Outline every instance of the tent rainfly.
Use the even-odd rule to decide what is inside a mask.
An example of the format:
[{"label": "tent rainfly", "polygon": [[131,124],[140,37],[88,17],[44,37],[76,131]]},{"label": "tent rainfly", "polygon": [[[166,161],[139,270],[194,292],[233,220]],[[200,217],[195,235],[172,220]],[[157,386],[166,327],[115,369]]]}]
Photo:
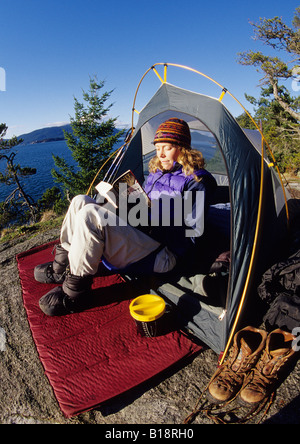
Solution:
[{"label": "tent rainfly", "polygon": [[[181,118],[188,122],[192,136],[192,146],[202,151],[209,171],[214,174],[220,189],[227,189],[228,202],[224,206],[229,214],[229,246],[231,257],[226,300],[222,307],[216,307],[193,293],[189,278],[180,275],[176,281],[164,282],[153,291],[179,306],[187,327],[197,337],[218,353],[226,353],[236,328],[248,319],[248,303],[255,291],[255,285],[261,275],[274,261],[279,254],[281,242],[287,234],[288,222],[287,197],[279,176],[264,152],[264,145],[261,132],[257,130],[243,130],[224,105],[221,100],[180,88],[163,81],[161,86],[139,114],[138,122],[130,140],[114,161],[109,171],[110,181],[129,169],[135,174],[139,181],[143,182],[147,174],[146,164],[154,154],[153,137],[159,124],[169,118],[174,117]],[[198,252],[205,256],[206,251]]]}]

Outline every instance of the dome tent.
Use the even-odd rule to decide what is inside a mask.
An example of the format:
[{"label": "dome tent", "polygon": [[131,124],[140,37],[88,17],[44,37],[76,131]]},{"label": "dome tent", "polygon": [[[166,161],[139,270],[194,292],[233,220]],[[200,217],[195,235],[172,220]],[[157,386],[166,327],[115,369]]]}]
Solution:
[{"label": "dome tent", "polygon": [[200,139],[206,141],[204,156],[207,164],[207,169],[215,175],[220,189],[227,188],[230,207],[230,249],[231,257],[226,302],[222,307],[211,306],[208,302],[199,302],[199,298],[188,288],[179,287],[172,282],[164,283],[154,290],[182,308],[186,316],[187,326],[194,334],[211,348],[219,353],[227,350],[237,325],[244,315],[244,304],[249,298],[258,278],[280,255],[280,246],[287,233],[288,222],[287,197],[279,175],[265,153],[263,134],[259,131],[244,131],[221,101],[227,90],[223,89],[221,96],[217,99],[174,86],[161,79],[162,83],[155,94],[140,112],[137,124],[129,141],[119,153],[108,173],[108,180],[112,180],[130,168],[139,181],[143,182],[147,173],[145,166],[154,153],[153,138],[158,125],[170,117],[183,118],[189,125],[192,136],[192,146],[203,151]]}]

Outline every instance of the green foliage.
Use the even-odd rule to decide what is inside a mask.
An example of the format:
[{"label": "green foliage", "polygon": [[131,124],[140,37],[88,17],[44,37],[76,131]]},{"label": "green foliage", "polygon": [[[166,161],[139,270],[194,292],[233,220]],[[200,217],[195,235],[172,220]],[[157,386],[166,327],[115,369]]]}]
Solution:
[{"label": "green foliage", "polygon": [[239,124],[242,128],[255,129],[256,129],[256,127],[252,120],[250,119],[249,115],[245,112],[236,118],[236,119]]},{"label": "green foliage", "polygon": [[40,212],[42,212],[48,210],[52,210],[58,215],[60,215],[64,213],[68,207],[68,201],[63,197],[61,192],[59,188],[54,186],[54,187],[48,189],[44,192],[42,196],[38,201],[38,207]]},{"label": "green foliage", "polygon": [[[285,111],[298,121],[300,120],[299,103],[299,98],[293,98],[294,106],[285,100],[285,97],[280,94],[279,89],[279,81],[293,78],[295,72],[300,70],[300,7],[296,8],[293,27],[287,26],[280,17],[275,17],[271,19],[261,18],[258,24],[251,23],[254,29],[255,39],[261,41],[276,51],[276,56],[265,54],[259,51],[255,52],[251,50],[239,54],[239,63],[248,66],[254,66],[263,74],[262,85],[271,85],[274,96],[276,100]],[[281,50],[283,53],[283,58],[279,58],[278,54]]]},{"label": "green foliage", "polygon": [[[114,145],[118,142],[124,132],[117,132],[115,128],[116,119],[107,117],[112,105],[104,105],[113,91],[101,93],[101,91],[104,86],[104,82],[98,82],[95,78],[90,80],[90,88],[88,92],[83,92],[83,99],[85,103],[81,103],[75,97],[74,101],[75,117],[71,119],[72,133],[65,132],[65,138],[68,146],[77,165],[76,167],[68,165],[65,159],[58,156],[53,156],[57,170],[52,170],[52,174],[56,182],[62,185],[65,193],[71,198],[78,194],[85,194],[100,167],[110,154]],[[98,176],[100,181],[102,176]]]},{"label": "green foliage", "polygon": [[[283,172],[287,171],[296,174],[300,169],[299,143],[298,130],[297,132],[298,123],[289,113],[285,111],[275,99],[272,94],[272,87],[261,88],[261,95],[259,99],[249,96],[245,94],[246,99],[255,107],[254,121],[261,122],[262,126],[263,132],[272,150],[280,171]],[[255,128],[251,120],[245,113],[236,118],[241,127],[254,129]],[[288,92],[284,87],[280,87],[279,92],[289,106],[293,107],[293,100]]]},{"label": "green foliage", "polygon": [[17,211],[10,205],[8,205],[4,202],[0,202],[0,230],[4,228],[9,225],[9,224],[12,220],[16,219],[17,215]]},{"label": "green foliage", "polygon": [[22,142],[22,139],[18,139],[14,137],[8,140],[3,139],[7,131],[7,126],[3,122],[0,126],[0,161],[4,161],[6,165],[4,171],[0,173],[0,183],[7,185],[14,185],[15,189],[9,193],[5,201],[1,203],[1,226],[4,226],[12,221],[22,221],[27,218],[34,222],[36,219],[36,206],[32,198],[27,193],[24,187],[21,183],[20,179],[36,174],[36,168],[22,167],[18,164],[15,164],[15,158],[17,153],[12,151],[13,148]]},{"label": "green foliage", "polygon": [[[271,19],[261,18],[257,24],[251,23],[254,29],[255,39],[261,41],[274,50],[276,55],[250,51],[239,54],[239,63],[248,66],[255,66],[263,75],[261,86],[261,94],[259,99],[245,95],[247,99],[255,108],[254,120],[261,122],[264,134],[273,152],[281,172],[287,171],[296,174],[300,171],[299,153],[300,137],[299,123],[300,119],[300,96],[293,97],[284,86],[279,85],[279,81],[293,79],[295,72],[300,72],[300,7],[296,8],[292,27],[287,26],[279,16]],[[251,124],[243,114],[237,119],[242,127],[251,128]],[[278,57],[281,51],[282,57]]]}]

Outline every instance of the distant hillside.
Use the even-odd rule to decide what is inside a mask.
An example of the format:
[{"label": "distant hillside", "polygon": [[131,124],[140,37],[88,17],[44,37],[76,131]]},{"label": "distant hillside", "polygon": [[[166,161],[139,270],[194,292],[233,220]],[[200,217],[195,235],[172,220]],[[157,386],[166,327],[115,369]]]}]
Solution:
[{"label": "distant hillside", "polygon": [[[19,139],[23,139],[23,142],[19,145],[27,145],[53,141],[64,140],[64,132],[62,131],[72,132],[71,124],[66,124],[68,125],[49,127],[43,128],[35,130],[29,133],[18,136]],[[199,134],[198,132],[192,131],[193,142],[209,142],[211,143],[213,139],[211,134],[207,135],[203,133]],[[114,132],[116,133],[122,130],[116,128]]]},{"label": "distant hillside", "polygon": [[64,139],[64,130],[70,132],[72,131],[70,123],[66,125],[53,127],[48,127],[39,129],[26,134],[20,135],[18,138],[24,139],[21,145],[33,144],[53,141],[62,140]]},{"label": "distant hillside", "polygon": [[[72,132],[71,124],[67,124],[62,126],[48,127],[35,130],[29,133],[18,136],[18,139],[24,139],[20,146],[54,141],[64,140],[64,131]],[[122,130],[117,128],[113,130],[115,134]]]}]

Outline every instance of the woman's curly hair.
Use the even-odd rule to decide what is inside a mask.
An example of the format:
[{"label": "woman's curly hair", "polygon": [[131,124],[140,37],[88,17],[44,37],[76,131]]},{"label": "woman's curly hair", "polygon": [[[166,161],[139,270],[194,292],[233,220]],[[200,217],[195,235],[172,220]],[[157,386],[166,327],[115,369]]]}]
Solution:
[{"label": "woman's curly hair", "polygon": [[[182,165],[184,174],[187,176],[194,174],[194,180],[199,181],[200,179],[196,176],[195,171],[199,170],[204,168],[205,162],[203,156],[201,152],[197,150],[184,147],[179,147],[180,151],[179,155],[176,162]],[[149,173],[153,173],[159,170],[163,171],[163,167],[160,161],[156,155],[149,161]]]}]

